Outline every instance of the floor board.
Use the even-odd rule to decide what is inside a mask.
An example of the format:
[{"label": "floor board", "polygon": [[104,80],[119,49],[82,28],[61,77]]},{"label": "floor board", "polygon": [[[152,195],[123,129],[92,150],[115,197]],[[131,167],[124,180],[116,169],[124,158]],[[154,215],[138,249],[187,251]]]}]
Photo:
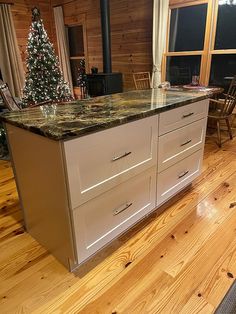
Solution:
[{"label": "floor board", "polygon": [[179,313],[183,314],[196,313],[213,313],[215,309],[232,283],[236,274],[236,139],[224,143],[220,150],[211,139],[207,139],[205,149],[202,175],[194,181],[191,187],[183,191],[165,206],[165,210],[155,212],[112,243],[112,245],[100,252],[91,262],[86,264],[74,274],[68,273],[66,269],[28,234],[23,229],[23,219],[18,199],[13,173],[9,162],[0,160],[0,313],[131,313]]}]

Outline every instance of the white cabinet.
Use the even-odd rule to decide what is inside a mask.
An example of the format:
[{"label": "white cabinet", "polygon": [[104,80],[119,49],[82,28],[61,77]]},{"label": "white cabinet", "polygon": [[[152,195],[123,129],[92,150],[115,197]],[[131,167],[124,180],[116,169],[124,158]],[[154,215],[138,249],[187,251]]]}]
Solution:
[{"label": "white cabinet", "polygon": [[96,252],[134,224],[173,196],[200,174],[205,136],[208,101],[204,100],[118,126],[109,129],[66,141],[55,141],[24,130],[11,125],[7,125],[7,130],[17,177],[18,188],[25,214],[28,232],[51,252],[67,267],[72,270],[92,256]]},{"label": "white cabinet", "polygon": [[173,165],[196,151],[202,149],[204,145],[205,139],[205,135],[207,119],[205,118],[200,120],[199,120],[178,129],[163,135],[159,137],[158,162],[158,172],[162,171]]},{"label": "white cabinet", "polygon": [[156,167],[153,167],[140,174],[91,200],[78,207],[73,211],[74,229],[76,242],[76,246],[78,254],[78,262],[81,263],[113,239],[150,212],[155,207],[156,199]]},{"label": "white cabinet", "polygon": [[159,117],[159,129],[158,152],[158,164],[157,187],[157,201],[156,205],[159,206],[169,199],[190,183],[200,174],[204,147],[208,108],[209,100],[203,100],[198,102],[175,109],[168,112],[161,113]]},{"label": "white cabinet", "polygon": [[66,164],[73,223],[73,231],[78,264],[82,263],[140,219],[165,202],[191,182],[200,174],[205,136],[208,101],[204,100],[168,111],[157,115],[76,139],[64,143],[64,152]]},{"label": "white cabinet", "polygon": [[201,168],[203,151],[199,150],[188,157],[175,164],[162,172],[158,174],[157,185],[157,204],[158,206],[169,199],[179,191],[194,180],[200,173]]},{"label": "white cabinet", "polygon": [[65,142],[64,145],[71,204],[72,208],[76,208],[83,203],[93,198],[151,167],[156,165],[158,130],[158,116],[153,116],[148,118],[143,119],[116,127],[100,132]]},{"label": "white cabinet", "polygon": [[161,135],[174,130],[181,127],[191,123],[197,120],[199,120],[207,117],[208,109],[208,102],[210,102],[207,99],[200,101],[184,106],[168,111],[164,112],[160,114],[159,125],[159,135]]}]

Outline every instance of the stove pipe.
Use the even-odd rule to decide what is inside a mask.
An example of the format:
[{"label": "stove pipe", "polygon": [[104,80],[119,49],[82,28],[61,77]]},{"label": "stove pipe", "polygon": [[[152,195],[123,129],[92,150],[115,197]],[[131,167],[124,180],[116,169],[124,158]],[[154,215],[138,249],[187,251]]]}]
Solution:
[{"label": "stove pipe", "polygon": [[111,54],[111,49],[110,30],[110,15],[109,4],[109,0],[100,0],[101,21],[102,36],[103,56],[103,72],[106,73],[112,73]]}]

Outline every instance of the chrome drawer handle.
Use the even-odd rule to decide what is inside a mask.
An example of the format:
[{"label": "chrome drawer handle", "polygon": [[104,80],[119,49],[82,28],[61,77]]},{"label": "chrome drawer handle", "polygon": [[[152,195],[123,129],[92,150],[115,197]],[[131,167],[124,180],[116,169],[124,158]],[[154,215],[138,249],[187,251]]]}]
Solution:
[{"label": "chrome drawer handle", "polygon": [[192,142],[191,138],[190,140],[187,141],[181,144],[180,146],[184,146]]},{"label": "chrome drawer handle", "polygon": [[129,208],[131,206],[132,206],[133,203],[131,201],[130,203],[126,203],[126,204],[121,206],[121,207],[118,208],[113,211],[113,216],[117,215]]},{"label": "chrome drawer handle", "polygon": [[178,176],[179,179],[183,177],[189,173],[189,171],[185,171],[184,173]]},{"label": "chrome drawer handle", "polygon": [[183,115],[182,118],[186,118],[191,116],[195,113],[193,112],[191,112],[191,113]]},{"label": "chrome drawer handle", "polygon": [[122,155],[118,156],[112,158],[112,161],[116,161],[127,156],[131,154],[133,152],[129,151],[131,152],[126,152]]}]

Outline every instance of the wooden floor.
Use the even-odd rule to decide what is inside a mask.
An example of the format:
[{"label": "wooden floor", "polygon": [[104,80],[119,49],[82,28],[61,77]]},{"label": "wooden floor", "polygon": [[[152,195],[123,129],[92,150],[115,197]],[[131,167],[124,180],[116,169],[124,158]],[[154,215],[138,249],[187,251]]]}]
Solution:
[{"label": "wooden floor", "polygon": [[218,149],[213,140],[207,140],[204,161],[203,172],[190,189],[182,192],[167,208],[160,216],[154,213],[137,226],[114,242],[112,246],[105,250],[76,273],[72,275],[29,235],[22,229],[22,217],[11,167],[8,162],[0,161],[0,313],[114,313],[187,313],[212,313],[233,282],[236,275],[236,139],[224,144],[222,149]]}]

